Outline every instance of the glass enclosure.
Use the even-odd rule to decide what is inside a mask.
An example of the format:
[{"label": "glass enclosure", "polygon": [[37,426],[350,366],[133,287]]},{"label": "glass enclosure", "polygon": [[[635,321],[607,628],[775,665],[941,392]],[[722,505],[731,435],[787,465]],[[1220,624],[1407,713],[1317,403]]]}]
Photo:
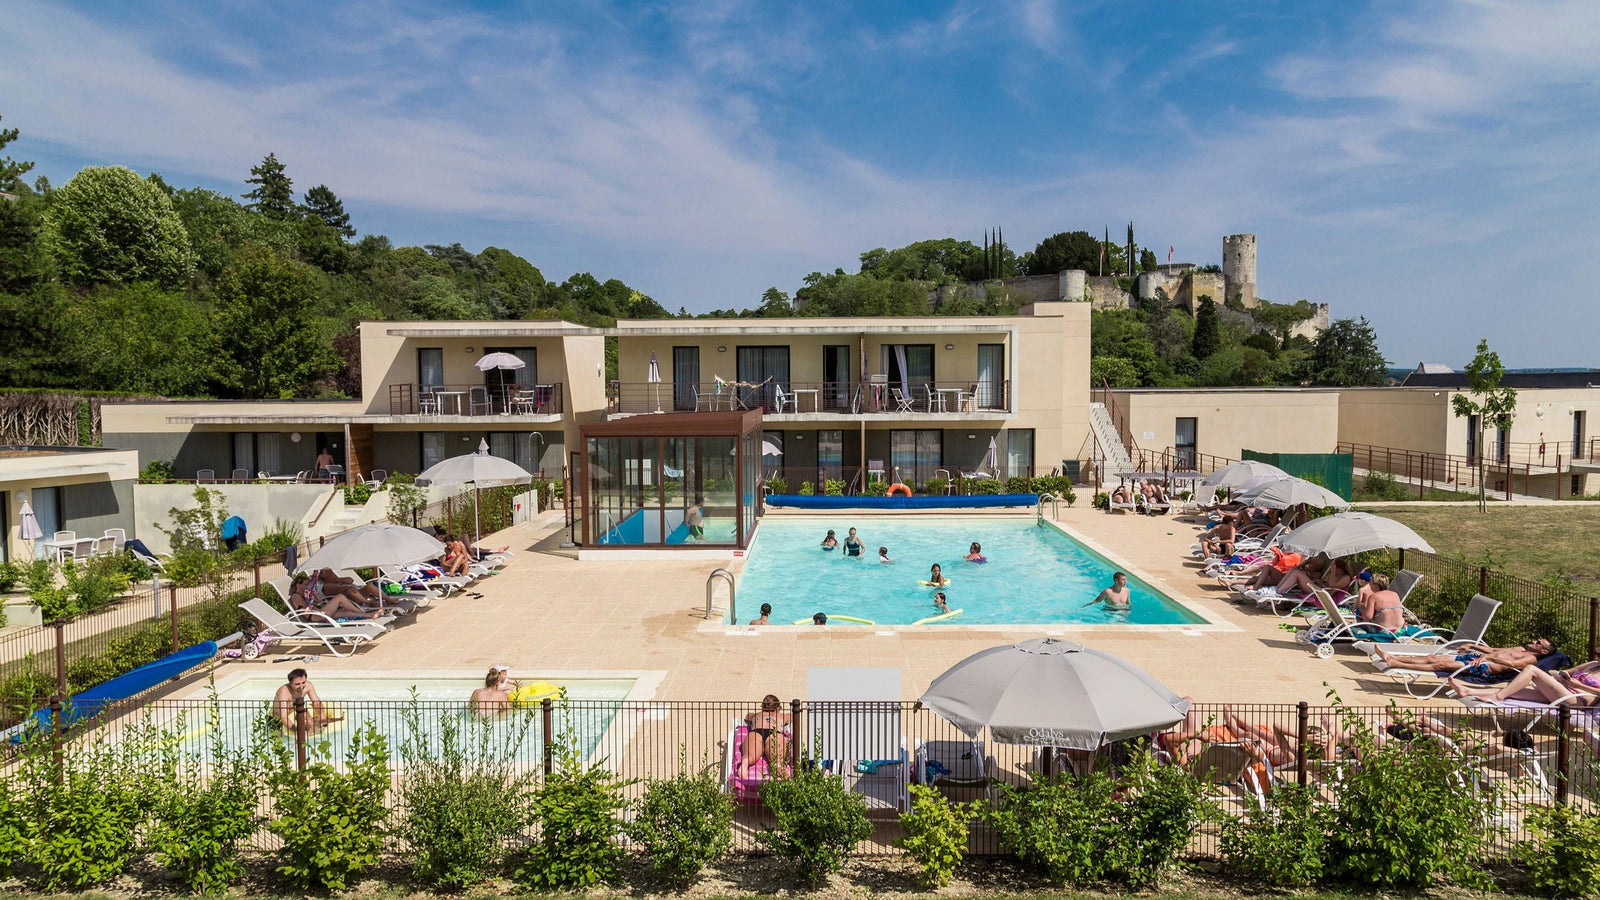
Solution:
[{"label": "glass enclosure", "polygon": [[745,547],[756,523],[762,439],[760,410],[726,413],[689,413],[658,417],[633,417],[587,426],[582,430],[585,450],[581,511],[584,547],[679,547],[712,546]]}]

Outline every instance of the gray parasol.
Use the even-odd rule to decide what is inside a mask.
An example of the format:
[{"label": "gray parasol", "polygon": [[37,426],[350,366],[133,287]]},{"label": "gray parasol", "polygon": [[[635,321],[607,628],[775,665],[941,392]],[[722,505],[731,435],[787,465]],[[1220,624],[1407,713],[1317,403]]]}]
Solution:
[{"label": "gray parasol", "polygon": [[410,565],[437,558],[445,552],[445,545],[425,532],[414,528],[386,523],[372,523],[354,528],[335,536],[297,567],[296,572],[310,572],[329,567],[335,571],[389,565]]},{"label": "gray parasol", "polygon": [[1414,549],[1432,553],[1433,549],[1423,538],[1410,528],[1394,520],[1361,512],[1344,512],[1315,519],[1284,535],[1279,543],[1305,553],[1324,553],[1331,558],[1380,549]]}]

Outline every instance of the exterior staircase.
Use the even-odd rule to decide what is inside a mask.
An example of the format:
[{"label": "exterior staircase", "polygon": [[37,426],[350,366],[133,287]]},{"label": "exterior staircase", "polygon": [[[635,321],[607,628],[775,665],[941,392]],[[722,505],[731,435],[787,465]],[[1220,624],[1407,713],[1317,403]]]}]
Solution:
[{"label": "exterior staircase", "polygon": [[1094,402],[1090,404],[1089,419],[1091,429],[1095,437],[1100,458],[1094,461],[1102,472],[1112,475],[1134,471],[1134,467],[1128,451],[1123,443],[1116,425],[1104,403]]}]

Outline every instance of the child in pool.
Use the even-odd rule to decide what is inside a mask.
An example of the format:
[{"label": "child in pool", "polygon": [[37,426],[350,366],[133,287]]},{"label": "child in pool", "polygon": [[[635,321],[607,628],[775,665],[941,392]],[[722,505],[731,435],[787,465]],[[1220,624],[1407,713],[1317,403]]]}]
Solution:
[{"label": "child in pool", "polygon": [[880,546],[878,549],[880,564],[892,564],[893,561],[889,557],[887,548]]},{"label": "child in pool", "polygon": [[949,585],[949,580],[943,576],[940,564],[934,563],[931,567],[930,575],[924,584],[937,587],[943,587]]},{"label": "child in pool", "polygon": [[848,530],[846,538],[843,545],[844,549],[844,554],[849,557],[861,557],[864,551],[864,545],[857,535],[856,529],[853,527]]},{"label": "child in pool", "polygon": [[950,611],[948,606],[945,592],[941,590],[934,593],[934,601],[935,605],[942,613],[946,613]]},{"label": "child in pool", "polygon": [[821,549],[824,551],[831,551],[837,548],[838,544],[834,530],[829,529],[821,543]]},{"label": "child in pool", "polygon": [[971,543],[969,551],[964,558],[965,560],[977,563],[985,563],[986,559],[982,553],[980,543],[975,541]]}]

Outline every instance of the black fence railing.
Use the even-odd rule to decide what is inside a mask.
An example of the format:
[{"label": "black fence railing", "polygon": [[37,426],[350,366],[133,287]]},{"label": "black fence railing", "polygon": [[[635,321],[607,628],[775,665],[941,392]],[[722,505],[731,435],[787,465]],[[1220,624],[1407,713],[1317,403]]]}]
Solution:
[{"label": "black fence railing", "polygon": [[[1456,704],[1412,708],[1277,704],[1200,704],[1173,729],[1106,746],[1094,753],[975,741],[926,708],[914,703],[786,703],[782,742],[751,761],[743,757],[756,748],[744,720],[761,706],[758,701],[545,700],[495,716],[473,715],[461,700],[370,701],[345,691],[330,676],[317,683],[324,708],[279,706],[269,699],[275,680],[256,697],[130,702],[107,708],[91,725],[63,735],[46,727],[11,752],[35,748],[70,753],[70,744],[97,729],[110,740],[136,742],[133,752],[177,753],[183,766],[204,771],[211,756],[261,740],[260,722],[278,719],[275,735],[300,761],[322,759],[343,768],[355,733],[370,728],[386,739],[393,787],[386,799],[393,809],[403,807],[408,769],[430,765],[447,728],[483,762],[494,762],[536,784],[558,766],[562,747],[574,747],[583,765],[603,767],[624,780],[623,797],[636,800],[651,782],[684,773],[711,772],[735,807],[735,851],[758,851],[757,833],[774,822],[761,800],[761,786],[772,777],[800,767],[816,767],[837,777],[865,806],[874,831],[854,850],[858,855],[893,854],[911,784],[928,784],[955,799],[989,803],[1005,785],[1022,786],[1037,776],[1108,768],[1114,773],[1144,748],[1203,782],[1207,793],[1227,814],[1240,815],[1282,784],[1318,785],[1326,802],[1337,802],[1344,776],[1393,742],[1422,742],[1455,759],[1461,788],[1494,795],[1498,851],[1527,836],[1523,824],[1532,810],[1560,803],[1600,800],[1588,758],[1588,745],[1570,710],[1478,713]],[[1003,854],[996,833],[980,820],[969,830],[969,853]],[[1220,829],[1212,824],[1193,835],[1189,850],[1200,857],[1219,853]],[[251,842],[256,849],[271,850],[276,842],[263,832]]]},{"label": "black fence railing", "polygon": [[811,381],[714,382],[699,384],[662,382],[611,382],[607,388],[609,413],[705,412],[762,409],[766,414],[877,415],[929,416],[933,415],[1003,413],[1010,409],[1010,380],[943,380],[911,379],[903,383],[884,380],[854,381]]},{"label": "black fence railing", "polygon": [[565,409],[563,383],[526,385],[506,384],[399,384],[389,386],[390,415],[464,416],[469,417],[523,415],[561,415]]}]

